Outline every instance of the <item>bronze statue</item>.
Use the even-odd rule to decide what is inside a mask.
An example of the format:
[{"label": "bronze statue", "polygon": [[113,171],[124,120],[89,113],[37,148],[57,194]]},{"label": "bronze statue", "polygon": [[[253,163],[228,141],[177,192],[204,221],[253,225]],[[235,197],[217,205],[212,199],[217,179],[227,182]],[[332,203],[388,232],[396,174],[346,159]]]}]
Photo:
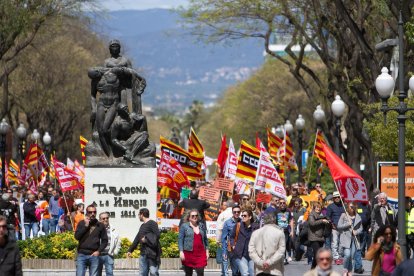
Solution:
[{"label": "bronze statue", "polygon": [[[146,86],[145,79],[142,77],[132,68],[131,63],[128,59],[120,55],[120,44],[118,40],[112,40],[109,45],[111,57],[105,60],[105,67],[93,67],[88,70],[88,75],[91,80],[91,120],[93,132],[93,137],[84,150],[87,157],[87,166],[100,166],[104,165],[123,166],[155,167],[155,146],[149,142],[146,121],[146,117],[142,115],[141,96]],[[127,91],[131,89],[132,107],[132,111],[130,115],[127,104]]]}]

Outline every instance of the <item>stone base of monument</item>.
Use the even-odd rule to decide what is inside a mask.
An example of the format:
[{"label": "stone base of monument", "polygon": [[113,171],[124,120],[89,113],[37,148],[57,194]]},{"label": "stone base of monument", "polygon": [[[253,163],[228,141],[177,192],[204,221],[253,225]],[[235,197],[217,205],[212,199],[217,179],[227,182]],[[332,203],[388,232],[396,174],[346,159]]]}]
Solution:
[{"label": "stone base of monument", "polygon": [[95,203],[97,210],[97,219],[101,212],[109,212],[110,216],[110,225],[116,229],[120,235],[133,241],[139,229],[141,222],[139,221],[138,212],[140,208],[148,208],[150,213],[150,218],[156,220],[157,196],[157,172],[156,168],[85,168],[85,206]]}]

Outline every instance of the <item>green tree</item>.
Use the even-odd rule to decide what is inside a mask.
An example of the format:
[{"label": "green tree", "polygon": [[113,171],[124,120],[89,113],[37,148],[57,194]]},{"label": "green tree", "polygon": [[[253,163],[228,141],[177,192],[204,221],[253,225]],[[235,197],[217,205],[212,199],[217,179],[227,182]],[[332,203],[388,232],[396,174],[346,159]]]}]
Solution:
[{"label": "green tree", "polygon": [[[297,1],[283,0],[236,0],[232,1],[218,0],[191,0],[188,10],[181,9],[181,14],[192,30],[199,39],[209,42],[246,38],[262,39],[264,49],[269,55],[282,62],[300,85],[314,106],[318,103],[322,103],[328,116],[327,125],[329,131],[325,133],[331,141],[335,128],[335,119],[328,109],[335,96],[339,94],[347,105],[348,109],[342,120],[348,137],[340,147],[345,160],[358,173],[361,160],[364,159],[368,162],[375,163],[375,158],[370,137],[364,131],[364,120],[363,105],[380,100],[375,88],[374,82],[379,73],[381,66],[389,66],[390,52],[375,52],[375,44],[385,39],[395,37],[399,9],[401,5],[403,19],[406,23],[412,16],[413,1],[382,0],[368,1],[349,1],[333,0],[313,1],[301,0]],[[269,47],[275,35],[288,37],[284,53],[273,52]],[[326,74],[321,74],[309,65],[305,50],[309,45],[324,67],[318,69]],[[368,184],[372,184],[376,176],[374,166],[367,166]],[[412,45],[408,45],[408,54],[412,55]]]}]

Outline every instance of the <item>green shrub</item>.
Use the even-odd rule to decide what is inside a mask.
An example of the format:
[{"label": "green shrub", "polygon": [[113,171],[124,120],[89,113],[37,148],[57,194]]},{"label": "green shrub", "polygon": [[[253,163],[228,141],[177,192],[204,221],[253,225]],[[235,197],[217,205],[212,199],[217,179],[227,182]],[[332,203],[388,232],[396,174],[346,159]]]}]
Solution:
[{"label": "green shrub", "polygon": [[[23,259],[75,259],[78,242],[74,237],[73,232],[65,232],[63,233],[55,233],[37,238],[23,241],[18,241],[18,245]],[[171,231],[161,233],[160,242],[162,250],[162,258],[179,258],[178,241],[178,233]],[[126,238],[121,238],[121,248],[119,252],[114,258],[126,258],[126,254],[132,242]],[[209,239],[209,251],[210,257],[214,258],[216,256],[217,244],[214,239]],[[141,255],[139,249],[136,249],[132,255],[133,258],[137,258]]]}]

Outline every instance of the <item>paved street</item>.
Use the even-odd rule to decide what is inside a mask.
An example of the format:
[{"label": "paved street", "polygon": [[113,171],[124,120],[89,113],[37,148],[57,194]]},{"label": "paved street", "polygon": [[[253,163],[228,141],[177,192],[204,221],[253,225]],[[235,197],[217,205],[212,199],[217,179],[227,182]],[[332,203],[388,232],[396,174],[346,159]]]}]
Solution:
[{"label": "paved street", "polygon": [[[285,266],[285,275],[292,276],[297,276],[302,275],[310,268],[304,260],[300,262],[293,262]],[[25,270],[23,275],[38,276],[71,276],[75,275],[75,271],[66,271],[34,270]],[[114,275],[126,276],[133,275],[138,275],[138,271],[122,270],[115,270]],[[371,262],[363,261],[363,265],[365,270],[365,274],[353,274],[356,275],[371,275]],[[161,271],[160,276],[178,275],[184,275],[183,271]],[[220,271],[208,271],[204,274],[207,276],[220,276]],[[342,266],[334,265],[334,270],[340,273],[343,272]]]}]

